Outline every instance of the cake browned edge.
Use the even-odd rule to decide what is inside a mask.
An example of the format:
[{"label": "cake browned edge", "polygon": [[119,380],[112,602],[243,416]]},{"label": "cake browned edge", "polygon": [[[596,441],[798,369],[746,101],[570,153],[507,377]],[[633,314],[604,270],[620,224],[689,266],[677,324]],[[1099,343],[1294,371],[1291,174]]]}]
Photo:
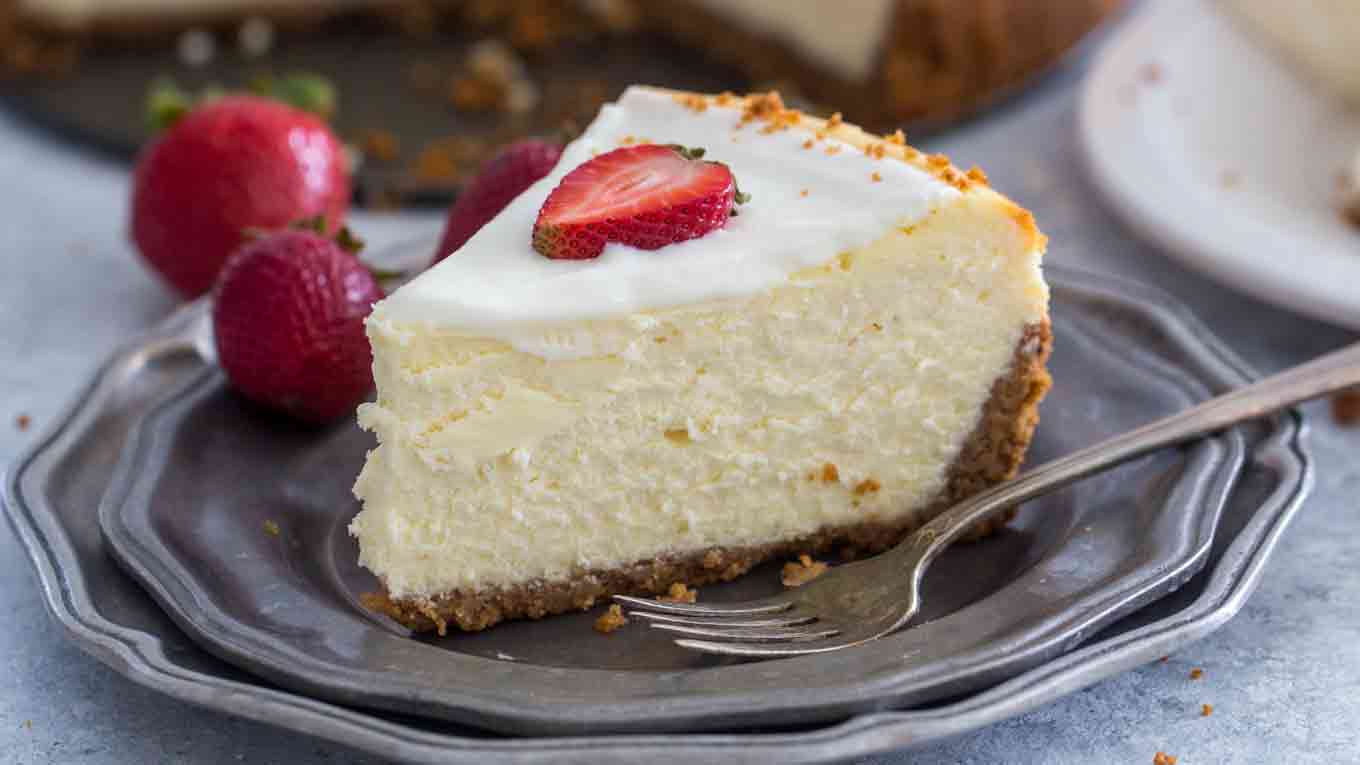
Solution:
[{"label": "cake browned edge", "polygon": [[[1039,403],[1052,383],[1045,365],[1052,346],[1050,322],[1046,319],[1027,326],[1016,347],[1008,372],[995,380],[978,422],[950,467],[944,490],[927,506],[893,522],[872,521],[828,528],[790,540],[750,547],[716,547],[689,553],[665,556],[612,569],[584,571],[567,579],[472,591],[455,590],[435,597],[390,598],[386,591],[364,595],[364,606],[389,616],[412,630],[446,633],[450,625],[466,631],[478,631],[508,619],[533,618],[590,608],[613,594],[651,595],[665,592],[675,582],[693,587],[736,578],[760,563],[773,559],[838,552],[845,558],[881,552],[956,503],[1017,474],[1039,419]],[[1013,516],[1014,510],[980,524],[969,533],[971,539],[983,538],[1004,526]]]}]

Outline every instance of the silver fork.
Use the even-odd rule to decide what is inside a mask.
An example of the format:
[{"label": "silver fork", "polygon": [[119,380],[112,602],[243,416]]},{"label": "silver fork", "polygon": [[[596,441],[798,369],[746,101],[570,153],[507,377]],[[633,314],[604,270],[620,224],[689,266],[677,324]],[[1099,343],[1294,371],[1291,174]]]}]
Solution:
[{"label": "silver fork", "polygon": [[1198,404],[1184,411],[1049,462],[1021,476],[961,502],[921,527],[896,547],[872,559],[836,567],[807,584],[772,597],[744,603],[674,603],[627,596],[613,596],[616,601],[629,607],[629,615],[645,619],[653,628],[686,636],[675,643],[703,653],[762,658],[784,657],[840,650],[872,641],[905,626],[919,610],[921,583],[928,568],[941,552],[974,525],[1023,502],[1158,449],[1194,439],[1320,396],[1360,384],[1360,343]]}]

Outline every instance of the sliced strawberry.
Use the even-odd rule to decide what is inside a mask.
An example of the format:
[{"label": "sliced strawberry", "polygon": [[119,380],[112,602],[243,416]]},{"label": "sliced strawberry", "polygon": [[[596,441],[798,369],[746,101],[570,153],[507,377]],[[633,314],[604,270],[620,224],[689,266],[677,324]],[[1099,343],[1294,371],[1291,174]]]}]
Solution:
[{"label": "sliced strawberry", "polygon": [[727,224],[737,197],[736,182],[730,169],[724,164],[700,160],[703,151],[672,146],[644,145],[618,149],[601,155],[573,169],[550,194],[541,209],[533,230],[533,248],[547,257],[557,259],[589,259],[599,256],[609,241],[652,251],[673,243],[701,237]]}]

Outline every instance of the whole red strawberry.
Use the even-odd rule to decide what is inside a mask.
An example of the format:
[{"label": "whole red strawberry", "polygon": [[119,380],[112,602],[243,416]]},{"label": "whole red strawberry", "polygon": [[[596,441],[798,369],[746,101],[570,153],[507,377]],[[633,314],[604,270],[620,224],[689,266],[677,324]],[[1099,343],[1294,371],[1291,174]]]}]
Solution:
[{"label": "whole red strawberry", "polygon": [[364,320],[384,293],[372,275],[354,255],[339,243],[313,231],[288,230],[270,234],[244,245],[225,265],[213,295],[213,328],[219,361],[234,389],[250,399],[309,422],[324,423],[353,412],[373,387],[371,349],[365,334]]},{"label": "whole red strawberry", "polygon": [[254,96],[227,96],[198,107],[184,117],[144,151],[135,173],[131,217],[131,234],[143,258],[183,296],[192,298],[209,290],[223,264],[242,241],[246,229],[279,229],[298,219],[323,216],[339,228],[349,205],[350,188],[343,146],[323,121],[308,113],[276,101]]},{"label": "whole red strawberry", "polygon": [[533,229],[533,249],[552,259],[587,259],[599,256],[609,241],[648,250],[699,237],[723,227],[734,213],[734,203],[746,202],[746,195],[739,193],[731,170],[722,163],[701,160],[704,151],[674,146],[644,145],[617,149],[591,159],[569,172],[545,200]]},{"label": "whole red strawberry", "polygon": [[556,164],[562,152],[561,145],[535,139],[529,139],[510,144],[485,164],[459,196],[449,212],[445,230],[433,262],[438,262],[461,247],[468,239],[532,184],[548,174]]}]

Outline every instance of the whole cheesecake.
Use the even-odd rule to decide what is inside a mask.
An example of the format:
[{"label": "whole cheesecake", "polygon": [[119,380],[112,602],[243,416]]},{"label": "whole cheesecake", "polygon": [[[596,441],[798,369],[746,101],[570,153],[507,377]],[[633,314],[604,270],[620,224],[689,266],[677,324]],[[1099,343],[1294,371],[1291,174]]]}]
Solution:
[{"label": "whole cheesecake", "polygon": [[229,22],[255,16],[280,20],[324,19],[361,10],[407,20],[426,33],[444,18],[463,35],[474,38],[498,37],[535,54],[563,45],[605,46],[647,31],[691,44],[696,52],[740,70],[756,82],[779,82],[798,89],[811,102],[840,104],[849,113],[885,126],[916,119],[946,120],[973,110],[1047,68],[1121,4],[1121,0],[808,0],[494,0],[32,0],[15,0],[19,18],[49,31],[80,35],[104,33],[139,36],[155,30],[172,31],[194,24]]},{"label": "whole cheesecake", "polygon": [[[653,593],[736,577],[766,559],[804,554],[873,552],[891,545],[954,502],[1012,476],[1023,459],[1049,379],[1044,367],[1051,343],[1041,259],[1046,243],[1029,213],[989,187],[984,176],[907,147],[900,133],[880,139],[834,117],[823,121],[784,107],[776,94],[709,96],[634,86],[609,106],[565,152],[555,170],[515,200],[462,248],[376,306],[368,322],[378,396],[358,417],[379,438],[354,486],[363,508],[349,528],[360,544],[360,563],[379,576],[385,591],[371,603],[412,628],[480,630],[503,620],[585,609],[614,593]],[[614,243],[592,260],[550,260],[534,250],[533,230],[547,199],[571,171],[617,148],[652,143],[699,147],[730,168],[748,201],[720,229],[651,251]]]}]

